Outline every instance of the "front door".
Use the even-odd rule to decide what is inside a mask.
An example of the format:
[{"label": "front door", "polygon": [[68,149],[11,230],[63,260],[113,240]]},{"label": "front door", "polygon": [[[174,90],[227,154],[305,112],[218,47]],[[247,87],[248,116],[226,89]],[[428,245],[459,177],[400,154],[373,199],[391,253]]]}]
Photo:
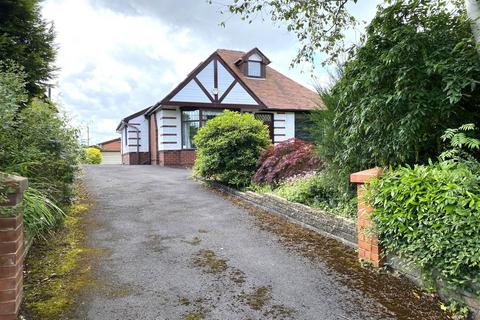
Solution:
[{"label": "front door", "polygon": [[274,129],[273,114],[271,113],[255,113],[255,118],[262,121],[262,122],[268,126],[269,130],[270,139],[271,139],[273,143],[274,133]]}]

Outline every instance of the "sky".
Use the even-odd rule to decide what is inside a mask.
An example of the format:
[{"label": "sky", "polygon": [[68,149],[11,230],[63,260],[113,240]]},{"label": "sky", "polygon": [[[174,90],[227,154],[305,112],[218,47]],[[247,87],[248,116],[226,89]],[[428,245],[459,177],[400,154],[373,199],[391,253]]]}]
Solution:
[{"label": "sky", "polygon": [[[282,26],[274,25],[269,19],[257,19],[251,24],[241,20],[238,16],[222,15],[221,11],[229,0],[218,0],[211,4],[204,0],[45,0],[42,4],[42,13],[45,19],[53,22],[57,36],[58,54],[56,64],[59,68],[52,96],[71,119],[72,124],[82,128],[82,138],[86,139],[87,125],[91,144],[119,137],[115,130],[121,119],[161,100],[199,64],[218,48],[247,51],[257,46],[272,62],[270,66],[308,87],[313,88],[315,83],[326,83],[329,79],[327,71],[317,66],[312,74],[310,66],[302,65],[290,69],[290,63],[297,52],[298,40]],[[374,16],[376,4],[381,0],[366,0],[354,6],[353,11],[358,18],[368,21]],[[222,21],[226,21],[226,27],[218,26]],[[356,39],[356,33],[350,36]]]}]

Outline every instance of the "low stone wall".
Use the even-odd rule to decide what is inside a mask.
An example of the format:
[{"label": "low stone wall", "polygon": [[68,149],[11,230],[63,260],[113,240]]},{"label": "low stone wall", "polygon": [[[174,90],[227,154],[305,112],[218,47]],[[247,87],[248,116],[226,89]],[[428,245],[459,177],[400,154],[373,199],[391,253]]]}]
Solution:
[{"label": "low stone wall", "polygon": [[315,231],[323,235],[337,240],[353,248],[357,248],[357,233],[355,223],[347,219],[330,214],[324,211],[315,209],[298,203],[293,203],[272,194],[259,194],[252,192],[241,192],[219,184],[213,183],[213,187],[250,204],[256,207],[286,218],[293,222]]}]

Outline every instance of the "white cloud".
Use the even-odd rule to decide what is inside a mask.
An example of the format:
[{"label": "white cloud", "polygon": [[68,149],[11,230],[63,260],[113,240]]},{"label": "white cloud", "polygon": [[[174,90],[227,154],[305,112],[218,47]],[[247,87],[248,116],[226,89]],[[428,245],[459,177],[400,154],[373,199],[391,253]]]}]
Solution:
[{"label": "white cloud", "polygon": [[[293,35],[267,22],[257,21],[250,26],[236,17],[229,20],[226,28],[219,28],[218,23],[225,18],[218,14],[218,8],[212,7],[202,0],[182,0],[183,6],[178,6],[178,0],[118,0],[44,0],[42,12],[46,19],[54,21],[59,48],[57,64],[61,69],[57,80],[58,86],[55,91],[62,106],[71,116],[74,124],[89,124],[91,142],[96,143],[116,136],[115,128],[120,119],[159,101],[204,59],[217,48],[248,50],[258,46],[273,62],[271,66],[303,84],[313,88],[315,81],[310,78],[310,68],[304,65],[290,70],[289,65],[297,50],[297,45]],[[316,69],[319,81],[326,82],[326,72]]]},{"label": "white cloud", "polygon": [[152,16],[129,16],[106,9],[92,7],[87,0],[46,0],[43,5],[44,18],[54,21],[57,33],[57,41],[59,45],[57,64],[61,69],[59,73],[57,90],[61,92],[61,99],[65,109],[73,113],[78,122],[90,123],[91,134],[95,142],[115,135],[116,124],[121,118],[139,110],[159,100],[199,62],[209,54],[209,48],[196,40],[188,29],[173,32],[171,28]]}]

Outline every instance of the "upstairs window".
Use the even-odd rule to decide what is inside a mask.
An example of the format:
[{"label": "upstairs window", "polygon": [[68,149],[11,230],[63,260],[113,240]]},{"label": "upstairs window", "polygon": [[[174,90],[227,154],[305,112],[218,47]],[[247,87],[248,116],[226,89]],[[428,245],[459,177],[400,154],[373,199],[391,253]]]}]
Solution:
[{"label": "upstairs window", "polygon": [[252,54],[252,55],[248,57],[247,64],[247,73],[246,75],[250,77],[262,78],[263,74],[262,70],[264,67],[262,64],[262,58],[257,54]]},{"label": "upstairs window", "polygon": [[261,77],[261,62],[253,61],[248,61],[248,76],[253,77]]}]

